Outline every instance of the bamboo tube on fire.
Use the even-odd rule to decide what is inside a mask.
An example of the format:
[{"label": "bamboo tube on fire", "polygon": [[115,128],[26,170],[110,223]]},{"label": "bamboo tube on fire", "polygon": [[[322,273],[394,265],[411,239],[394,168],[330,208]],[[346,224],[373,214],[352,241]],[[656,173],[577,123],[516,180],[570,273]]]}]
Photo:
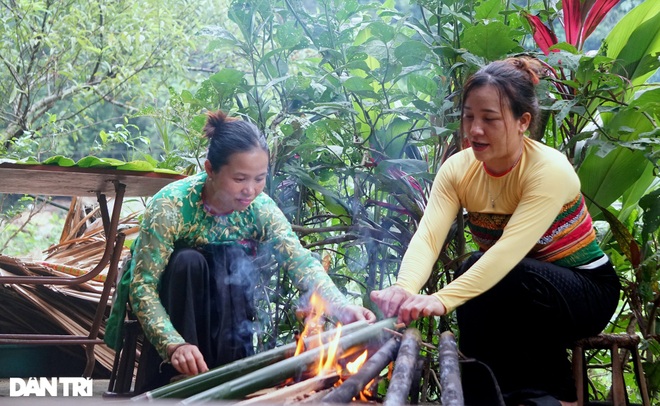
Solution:
[{"label": "bamboo tube on fire", "polygon": [[390,382],[384,402],[384,406],[400,406],[408,403],[407,401],[418,358],[421,342],[421,333],[415,328],[408,328],[404,333],[401,344],[395,363],[394,371]]},{"label": "bamboo tube on fire", "polygon": [[[165,398],[185,398],[209,389],[246,374],[290,357],[295,351],[297,343],[296,342],[282,346],[215,368],[207,372],[172,383],[131,398],[138,401]],[[366,322],[360,321],[342,327],[341,333],[342,337],[367,326]],[[336,330],[334,329],[320,334],[320,341],[325,342],[336,335]],[[314,335],[304,339],[305,345],[308,347],[319,341],[319,336]]]},{"label": "bamboo tube on fire", "polygon": [[[182,405],[207,402],[212,400],[227,399],[240,399],[263,388],[277,385],[294,376],[305,371],[311,366],[317,363],[322,353],[326,353],[333,343],[328,343],[298,355],[275,363],[249,373],[193,396],[187,398],[181,401]],[[339,353],[346,352],[352,348],[376,340],[380,340],[386,333],[383,329],[393,327],[396,318],[390,318],[365,327],[340,338],[337,344]]]},{"label": "bamboo tube on fire", "polygon": [[322,399],[322,403],[340,404],[344,404],[348,403],[362,391],[368,383],[378,375],[388,364],[394,360],[399,349],[400,341],[398,338],[392,338],[372,356],[368,359],[358,372],[351,376],[338,387],[334,389]]},{"label": "bamboo tube on fire", "polygon": [[450,331],[446,331],[441,334],[439,345],[439,370],[441,389],[441,401],[442,405],[451,406],[462,406],[464,403],[460,373],[457,347],[454,335]]}]

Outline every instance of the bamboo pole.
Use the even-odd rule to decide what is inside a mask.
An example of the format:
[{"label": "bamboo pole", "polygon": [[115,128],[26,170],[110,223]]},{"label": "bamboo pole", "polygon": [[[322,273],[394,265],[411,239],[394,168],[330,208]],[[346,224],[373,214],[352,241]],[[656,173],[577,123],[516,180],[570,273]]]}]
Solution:
[{"label": "bamboo pole", "polygon": [[406,404],[410,390],[420,348],[421,338],[420,332],[415,328],[408,328],[404,333],[396,360],[394,370],[383,405],[386,406],[398,406]]},{"label": "bamboo pole", "polygon": [[297,383],[280,389],[276,389],[270,388],[268,393],[256,396],[240,402],[233,404],[233,406],[270,405],[276,404],[285,403],[289,400],[332,387],[340,378],[336,371],[327,375],[321,376],[316,376]]},{"label": "bamboo pole", "polygon": [[[239,399],[265,387],[274,386],[281,383],[287,379],[305,371],[311,366],[317,363],[322,352],[327,353],[328,349],[332,343],[328,343],[295,356],[267,366],[215,387],[182,400],[181,404],[185,405],[221,399]],[[373,324],[340,338],[338,345],[338,354],[344,353],[354,347],[366,344],[371,341],[381,339],[385,333],[382,328],[391,328],[396,318],[390,318]]]},{"label": "bamboo pole", "polygon": [[441,334],[439,345],[439,367],[441,390],[441,401],[442,405],[451,406],[460,406],[464,404],[460,373],[457,347],[454,335],[450,331],[446,331]]},{"label": "bamboo pole", "polygon": [[400,346],[400,340],[396,338],[390,338],[373,356],[369,358],[356,374],[352,375],[338,387],[334,389],[322,399],[322,403],[341,404],[347,404],[363,390],[368,383],[378,375],[395,358]]},{"label": "bamboo pole", "polygon": [[[207,372],[184,379],[161,387],[132,398],[136,400],[146,400],[162,398],[185,398],[209,389],[248,373],[285,359],[293,355],[297,344],[296,342],[275,348],[213,369]],[[344,336],[366,326],[366,322],[362,321],[343,326],[341,334]],[[323,343],[336,334],[335,329],[322,333],[320,338]],[[319,336],[312,336],[304,340],[307,347],[315,345],[319,340]]]}]

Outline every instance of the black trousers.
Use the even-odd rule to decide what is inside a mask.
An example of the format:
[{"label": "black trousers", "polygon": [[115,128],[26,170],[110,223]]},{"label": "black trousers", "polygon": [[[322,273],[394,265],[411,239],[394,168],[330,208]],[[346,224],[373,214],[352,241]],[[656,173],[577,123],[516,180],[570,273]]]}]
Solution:
[{"label": "black trousers", "polygon": [[[209,368],[214,368],[245,357],[254,354],[252,323],[255,317],[254,298],[257,271],[251,258],[239,246],[209,245],[198,249],[186,248],[176,249],[171,255],[162,279],[159,292],[161,301],[174,327],[187,343],[194,344],[198,346]],[[135,393],[142,393],[170,383],[171,378],[179,374],[170,364],[165,364],[153,346],[147,344],[145,357],[146,367],[144,385],[135,389]]]},{"label": "black trousers", "polygon": [[[620,289],[620,282],[610,262],[593,269],[565,268],[548,263],[526,258],[521,261],[511,272],[490,290],[460,306],[457,310],[459,333],[459,347],[465,356],[475,359],[488,365],[496,377],[507,404],[520,404],[520,399],[548,395],[564,401],[575,401],[577,397],[567,350],[576,339],[598,334],[608,323],[618,304]],[[493,405],[492,392],[488,391],[487,377],[477,364],[465,363],[462,371],[464,395],[467,405]],[[478,253],[470,257],[457,273],[458,278],[483,254]]]}]

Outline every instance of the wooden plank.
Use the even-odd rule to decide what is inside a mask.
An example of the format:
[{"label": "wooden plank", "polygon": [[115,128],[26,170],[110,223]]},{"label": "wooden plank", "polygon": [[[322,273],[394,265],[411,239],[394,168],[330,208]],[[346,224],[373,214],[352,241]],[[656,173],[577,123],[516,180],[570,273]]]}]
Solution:
[{"label": "wooden plank", "polygon": [[64,167],[52,165],[32,165],[5,163],[0,163],[0,193],[26,194],[56,196],[96,196],[97,192],[113,197],[115,193],[114,181],[120,182],[126,186],[125,197],[151,196],[166,185],[174,181],[185,178],[184,174],[180,175],[152,172],[131,171],[108,168],[94,168]]}]

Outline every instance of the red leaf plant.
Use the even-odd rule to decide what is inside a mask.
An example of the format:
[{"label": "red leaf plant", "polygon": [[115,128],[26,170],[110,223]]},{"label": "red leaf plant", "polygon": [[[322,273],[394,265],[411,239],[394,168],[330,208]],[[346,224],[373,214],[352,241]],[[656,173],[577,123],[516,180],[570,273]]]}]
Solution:
[{"label": "red leaf plant", "polygon": [[[581,50],[586,40],[593,32],[606,15],[620,0],[563,0],[562,4],[563,12],[563,24],[565,32],[566,42]],[[550,47],[558,43],[557,37],[552,30],[542,22],[538,16],[527,13],[524,13],[532,28],[534,40],[544,53],[545,55],[549,55]]]}]

